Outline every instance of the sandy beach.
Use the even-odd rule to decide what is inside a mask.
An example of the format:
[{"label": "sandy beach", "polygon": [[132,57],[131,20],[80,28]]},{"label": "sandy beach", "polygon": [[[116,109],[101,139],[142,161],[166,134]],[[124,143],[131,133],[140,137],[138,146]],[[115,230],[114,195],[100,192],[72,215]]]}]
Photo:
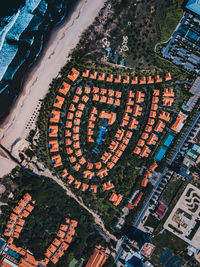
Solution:
[{"label": "sandy beach", "polygon": [[[68,56],[73,48],[75,48],[80,38],[82,32],[87,29],[89,25],[91,25],[100,10],[103,6],[106,0],[81,0],[75,9],[70,18],[55,30],[51,35],[50,39],[46,45],[39,60],[35,64],[28,76],[25,82],[21,93],[18,98],[5,122],[0,127],[0,143],[9,150],[11,150],[13,154],[17,156],[19,150],[22,149],[25,144],[24,140],[27,136],[30,130],[34,128],[35,122],[37,119],[38,113],[42,99],[44,98],[48,91],[49,85],[53,78],[57,76],[61,68],[66,64]],[[5,157],[4,158],[0,152],[0,177],[10,172],[15,165],[15,164]]]}]

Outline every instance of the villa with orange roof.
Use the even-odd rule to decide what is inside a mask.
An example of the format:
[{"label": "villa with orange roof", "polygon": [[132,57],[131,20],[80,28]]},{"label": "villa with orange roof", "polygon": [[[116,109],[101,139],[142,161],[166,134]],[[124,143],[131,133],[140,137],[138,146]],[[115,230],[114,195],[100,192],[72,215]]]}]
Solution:
[{"label": "villa with orange roof", "polygon": [[60,111],[52,110],[50,116],[50,122],[58,123],[60,119]]},{"label": "villa with orange roof", "polygon": [[141,116],[142,112],[142,107],[140,107],[137,103],[134,108],[133,115],[134,117]]},{"label": "villa with orange roof", "polygon": [[101,73],[100,75],[99,73],[98,80],[100,81],[104,81],[105,79],[105,73]]},{"label": "villa with orange roof", "polygon": [[153,92],[154,97],[155,96],[159,96],[160,91],[158,89],[154,89]]},{"label": "villa with orange roof", "polygon": [[186,118],[181,115],[179,113],[178,115],[175,122],[171,127],[172,130],[176,132],[179,132],[181,128],[182,124],[183,126],[183,122],[185,119]]},{"label": "villa with orange roof", "polygon": [[49,132],[49,137],[57,137],[58,133],[58,126],[56,125],[49,125],[48,134]]},{"label": "villa with orange roof", "polygon": [[71,71],[67,76],[67,78],[71,80],[73,82],[77,79],[79,75],[79,71],[78,71],[74,68],[73,67]]},{"label": "villa with orange roof", "polygon": [[138,84],[138,77],[136,76],[134,76],[131,81],[131,84]]},{"label": "villa with orange roof", "polygon": [[162,78],[158,75],[156,75],[155,78],[155,82],[158,83],[162,82]]},{"label": "villa with orange roof", "polygon": [[123,82],[125,84],[129,84],[130,82],[130,78],[131,77],[128,76],[124,77]]},{"label": "villa with orange roof", "polygon": [[92,79],[96,79],[97,77],[97,73],[98,72],[94,71],[90,74],[90,78]]},{"label": "villa with orange roof", "polygon": [[140,92],[142,91],[137,91],[136,94],[136,103],[140,103],[144,102],[144,93]]},{"label": "villa with orange roof", "polygon": [[51,153],[54,152],[58,152],[59,150],[59,145],[57,140],[50,140],[49,143],[49,148]]},{"label": "villa with orange roof", "polygon": [[165,81],[170,81],[171,79],[171,73],[169,72],[167,73],[166,73],[165,77]]},{"label": "villa with orange roof", "polygon": [[156,171],[155,170],[158,166],[158,165],[155,161],[149,168],[150,171],[152,172]]},{"label": "villa with orange roof", "polygon": [[147,144],[151,145],[155,145],[158,140],[158,136],[156,134],[152,133],[149,138],[147,142]]},{"label": "villa with orange roof", "polygon": [[132,118],[130,122],[128,127],[129,127],[130,130],[137,129],[138,124],[139,122],[134,118]]},{"label": "villa with orange roof", "polygon": [[165,120],[166,121],[170,121],[170,113],[165,111],[161,111],[161,113],[159,115],[159,119]]},{"label": "villa with orange roof", "polygon": [[133,152],[134,153],[138,155],[140,154],[141,150],[142,149],[136,146]]},{"label": "villa with orange roof", "polygon": [[88,70],[84,70],[86,71],[82,72],[82,77],[86,78],[90,76],[89,75],[90,71]]},{"label": "villa with orange roof", "polygon": [[64,98],[60,96],[57,95],[54,101],[54,102],[53,106],[57,108],[61,109],[64,102]]},{"label": "villa with orange roof", "polygon": [[160,120],[159,119],[154,129],[154,131],[159,132],[163,132],[164,129],[166,125]]},{"label": "villa with orange roof", "polygon": [[51,158],[55,168],[61,166],[62,166],[62,160],[60,155],[58,154],[51,157]]},{"label": "villa with orange roof", "polygon": [[121,75],[118,74],[115,79],[114,82],[117,83],[121,83]]},{"label": "villa with orange roof", "polygon": [[146,84],[146,76],[142,76],[139,83],[139,84],[143,85],[141,84]]},{"label": "villa with orange roof", "polygon": [[107,82],[113,82],[113,74],[109,74],[106,79]]},{"label": "villa with orange roof", "polygon": [[152,76],[148,76],[147,79],[147,84],[153,84],[154,82],[154,78],[153,80]]},{"label": "villa with orange roof", "polygon": [[100,246],[96,246],[96,247],[93,254],[90,258],[86,265],[86,267],[102,267],[105,263],[109,257],[110,254],[110,250],[109,249],[105,249],[103,248],[99,245]]},{"label": "villa with orange roof", "polygon": [[113,201],[113,204],[114,206],[118,206],[122,200],[123,196],[120,194],[116,195],[118,194],[113,193],[112,194],[109,199],[112,203]]},{"label": "villa with orange roof", "polygon": [[148,146],[145,145],[140,154],[141,157],[148,157],[151,151]]},{"label": "villa with orange roof", "polygon": [[173,88],[164,88],[163,97],[174,97],[174,92]]},{"label": "villa with orange roof", "polygon": [[69,91],[71,87],[71,85],[65,82],[63,82],[59,90],[59,94],[60,93],[64,95],[68,95],[67,94]]},{"label": "villa with orange roof", "polygon": [[143,181],[142,179],[141,185],[142,187],[146,187],[148,183],[148,179],[147,178],[143,178]]}]

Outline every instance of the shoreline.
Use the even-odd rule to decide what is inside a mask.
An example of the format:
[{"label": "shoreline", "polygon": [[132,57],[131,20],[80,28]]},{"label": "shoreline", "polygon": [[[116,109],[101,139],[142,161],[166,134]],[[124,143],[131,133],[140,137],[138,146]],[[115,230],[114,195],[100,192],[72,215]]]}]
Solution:
[{"label": "shoreline", "polygon": [[[63,23],[53,30],[39,58],[27,73],[24,78],[22,89],[16,101],[13,105],[8,116],[5,119],[0,126],[0,143],[17,156],[19,151],[26,145],[25,139],[31,130],[25,128],[31,121],[31,129],[34,129],[34,124],[37,119],[38,113],[40,106],[40,100],[44,98],[48,92],[50,83],[58,74],[60,70],[68,61],[70,52],[75,48],[79,41],[82,33],[85,30],[91,25],[106,1],[107,0],[81,0],[74,8],[73,12],[69,16]],[[12,170],[14,164],[11,164],[12,168],[10,168],[8,163],[4,162],[6,159],[0,156],[0,165],[7,169],[7,172],[1,173],[2,176],[8,173]]]}]

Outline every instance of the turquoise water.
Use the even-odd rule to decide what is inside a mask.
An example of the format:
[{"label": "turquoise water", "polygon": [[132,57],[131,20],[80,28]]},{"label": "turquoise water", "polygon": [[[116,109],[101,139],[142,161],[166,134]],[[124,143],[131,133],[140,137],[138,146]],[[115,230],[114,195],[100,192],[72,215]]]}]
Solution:
[{"label": "turquoise water", "polygon": [[170,146],[174,138],[174,135],[170,134],[168,134],[168,135],[164,142],[164,145],[168,147]]},{"label": "turquoise water", "polygon": [[158,161],[161,161],[163,158],[167,150],[167,147],[163,146],[162,146],[156,155],[155,159]]}]

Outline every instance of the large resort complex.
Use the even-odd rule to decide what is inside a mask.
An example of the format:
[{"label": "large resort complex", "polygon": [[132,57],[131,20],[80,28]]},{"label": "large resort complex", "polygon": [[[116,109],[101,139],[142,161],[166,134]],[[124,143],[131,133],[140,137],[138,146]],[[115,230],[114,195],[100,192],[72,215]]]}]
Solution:
[{"label": "large resort complex", "polygon": [[[102,1],[89,0],[81,1],[74,7],[76,16],[63,23],[55,50],[48,55],[48,60],[37,69],[41,71],[28,86],[28,90],[23,94],[33,98],[28,103],[26,98],[19,101],[20,111],[13,116],[11,122],[0,136],[0,156],[5,158],[2,171],[7,168],[6,162],[12,162],[9,175],[3,175],[0,187],[0,266],[5,267],[115,267],[198,267],[200,263],[200,114],[200,4],[198,0],[178,1],[162,0],[158,1],[112,0]],[[30,121],[22,121],[23,127],[18,125],[15,119],[21,118],[27,104],[31,105],[31,101],[37,106],[30,117]],[[54,74],[49,63],[49,77],[45,76],[47,69],[47,61],[53,63],[54,54],[59,57],[67,57],[67,62],[61,64]],[[72,43],[67,50],[62,50],[63,42],[72,26],[72,31],[80,19],[76,34]],[[48,88],[37,95],[32,88],[46,85],[39,82],[43,73],[48,81],[52,80]],[[82,17],[89,7],[94,18],[80,30],[80,23],[85,25]],[[16,136],[11,142],[9,132],[16,126]],[[43,11],[41,2],[36,13],[39,18]]]}]

